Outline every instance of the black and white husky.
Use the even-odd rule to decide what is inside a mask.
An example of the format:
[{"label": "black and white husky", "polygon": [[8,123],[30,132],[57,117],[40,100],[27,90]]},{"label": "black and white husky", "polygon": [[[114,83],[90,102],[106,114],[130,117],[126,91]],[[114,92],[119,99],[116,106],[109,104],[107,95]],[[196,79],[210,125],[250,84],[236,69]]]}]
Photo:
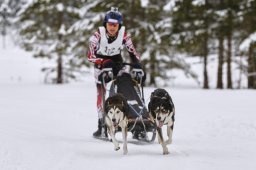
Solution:
[{"label": "black and white husky", "polygon": [[116,94],[106,99],[104,110],[105,110],[105,124],[106,124],[109,135],[110,135],[114,145],[114,150],[116,150],[116,151],[120,149],[119,144],[115,137],[115,129],[119,127],[122,129],[123,143],[123,154],[127,154],[128,153],[127,144],[127,127],[128,121],[127,117],[128,111],[128,106],[126,98],[121,94]]},{"label": "black and white husky", "polygon": [[[162,145],[163,150],[163,154],[169,154],[168,150],[167,145],[172,143],[172,138],[174,122],[175,110],[174,104],[173,103],[171,97],[166,90],[162,89],[157,89],[151,93],[150,100],[148,107],[150,115],[150,117],[156,125],[157,127],[158,142]],[[168,138],[165,142],[163,137],[162,130],[163,125],[167,125],[167,134]]]}]

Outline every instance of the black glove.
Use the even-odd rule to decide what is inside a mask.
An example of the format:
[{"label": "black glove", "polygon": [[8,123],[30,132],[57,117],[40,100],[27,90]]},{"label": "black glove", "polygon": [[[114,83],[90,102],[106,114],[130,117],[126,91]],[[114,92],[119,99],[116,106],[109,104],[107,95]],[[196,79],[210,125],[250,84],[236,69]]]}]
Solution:
[{"label": "black glove", "polygon": [[[142,80],[141,83],[144,87],[145,83],[146,77],[146,74],[143,70],[142,68],[142,64],[140,63],[134,63],[133,66],[134,69],[141,69],[142,73],[143,72],[143,76],[141,73],[139,77],[138,74],[132,75],[133,78],[138,82],[140,82],[140,78]],[[138,73],[140,72],[139,70]]]}]

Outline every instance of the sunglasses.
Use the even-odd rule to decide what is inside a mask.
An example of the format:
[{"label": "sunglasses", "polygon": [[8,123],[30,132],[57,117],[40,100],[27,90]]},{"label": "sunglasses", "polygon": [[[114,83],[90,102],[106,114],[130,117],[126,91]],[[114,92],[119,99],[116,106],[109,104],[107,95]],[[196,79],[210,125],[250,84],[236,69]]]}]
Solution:
[{"label": "sunglasses", "polygon": [[120,24],[116,23],[107,23],[108,26],[110,26],[116,27]]}]

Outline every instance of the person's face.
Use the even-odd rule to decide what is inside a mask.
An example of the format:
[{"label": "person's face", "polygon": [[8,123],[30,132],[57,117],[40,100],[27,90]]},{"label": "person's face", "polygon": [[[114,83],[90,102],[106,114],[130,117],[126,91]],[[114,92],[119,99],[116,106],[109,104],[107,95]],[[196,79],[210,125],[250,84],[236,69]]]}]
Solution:
[{"label": "person's face", "polygon": [[109,36],[115,36],[116,35],[118,31],[119,25],[118,23],[107,23],[106,26]]}]

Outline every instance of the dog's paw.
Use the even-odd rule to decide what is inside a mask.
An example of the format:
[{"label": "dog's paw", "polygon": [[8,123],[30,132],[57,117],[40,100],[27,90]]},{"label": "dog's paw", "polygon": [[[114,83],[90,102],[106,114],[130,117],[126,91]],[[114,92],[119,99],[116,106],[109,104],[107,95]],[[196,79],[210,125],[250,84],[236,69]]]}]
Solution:
[{"label": "dog's paw", "polygon": [[168,148],[167,147],[163,149],[163,155],[165,155],[169,154]]},{"label": "dog's paw", "polygon": [[163,155],[168,155],[169,153],[168,149],[167,151],[166,149],[164,152],[163,150]]},{"label": "dog's paw", "polygon": [[115,150],[116,151],[117,151],[121,148],[119,146],[114,148]]}]

